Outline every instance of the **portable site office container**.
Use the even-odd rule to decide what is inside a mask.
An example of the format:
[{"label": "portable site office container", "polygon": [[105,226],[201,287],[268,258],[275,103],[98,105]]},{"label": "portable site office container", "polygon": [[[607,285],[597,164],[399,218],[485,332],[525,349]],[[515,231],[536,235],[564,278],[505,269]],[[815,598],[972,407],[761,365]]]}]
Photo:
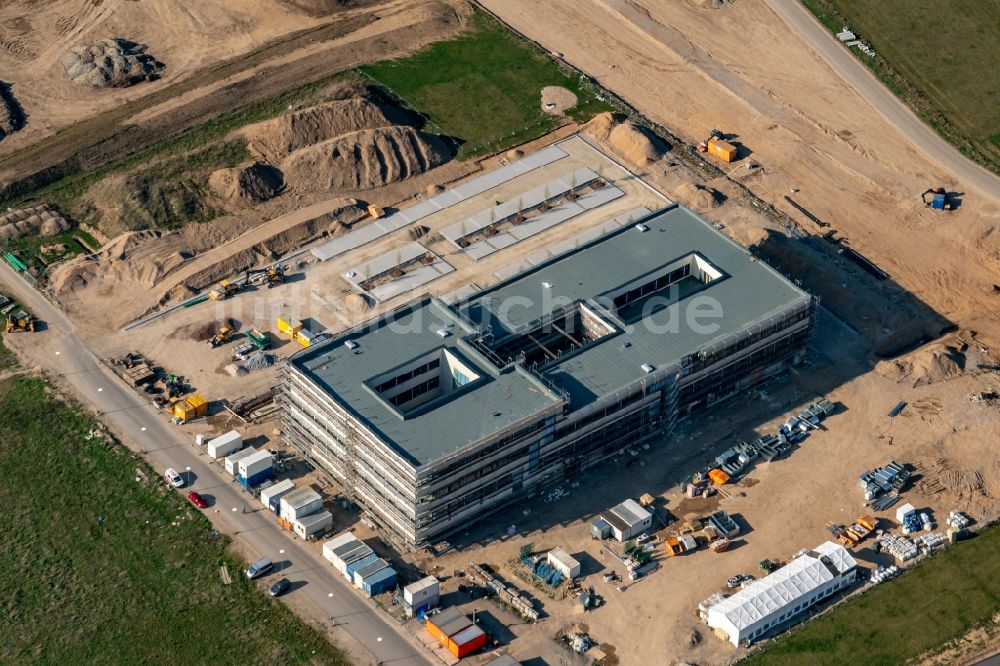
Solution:
[{"label": "portable site office container", "polygon": [[349,557],[350,561],[345,561],[344,574],[348,581],[353,583],[355,572],[360,570],[375,562],[379,559],[377,554],[369,547],[365,546],[365,548],[354,553]]},{"label": "portable site office container", "polygon": [[320,511],[320,512],[308,515],[293,521],[293,530],[300,538],[307,539],[326,530],[332,526],[333,522],[333,515],[328,511]]},{"label": "portable site office container", "polygon": [[487,641],[487,637],[484,631],[474,624],[470,625],[449,638],[447,646],[452,653],[460,659],[470,654],[483,647]]},{"label": "portable site office container", "polygon": [[216,459],[227,456],[243,447],[243,442],[241,434],[237,430],[232,430],[218,437],[209,440],[207,446],[207,454],[212,458]]},{"label": "portable site office container", "polygon": [[272,512],[278,513],[280,506],[280,498],[295,489],[295,483],[289,479],[287,479],[277,483],[266,489],[261,491],[260,499],[262,504]]},{"label": "portable site office container", "polygon": [[571,556],[562,548],[554,548],[547,553],[547,562],[569,580],[578,577],[581,571],[581,566],[579,562]]},{"label": "portable site office container", "polygon": [[611,532],[615,539],[624,542],[644,532],[652,526],[652,514],[632,499],[628,499],[602,515],[603,519],[611,525]]},{"label": "portable site office container", "polygon": [[439,600],[440,592],[440,582],[433,576],[429,576],[403,587],[403,605],[411,617],[436,606]]},{"label": "portable site office container", "polygon": [[246,489],[254,488],[272,478],[275,472],[273,467],[269,467],[249,476],[239,476],[238,479],[241,486]]},{"label": "portable site office container", "polygon": [[266,469],[272,469],[274,464],[273,457],[270,451],[264,449],[255,451],[250,455],[242,458],[238,460],[238,473],[240,477],[251,477]]},{"label": "portable site office container", "polygon": [[322,510],[323,505],[322,498],[317,492],[310,487],[300,487],[280,498],[280,517],[288,521],[296,520],[302,517]]},{"label": "portable site office container", "polygon": [[227,473],[233,476],[237,475],[239,461],[256,453],[257,453],[257,449],[250,447],[237,451],[225,457],[224,462],[224,466]]},{"label": "portable site office container", "polygon": [[444,610],[440,613],[427,619],[425,626],[427,630],[442,646],[446,646],[450,636],[457,633],[472,624],[468,617],[464,615],[455,607],[451,607]]},{"label": "portable site office container", "polygon": [[349,543],[361,541],[355,535],[349,532],[344,532],[325,542],[323,546],[323,557],[334,564],[336,558],[335,554],[335,550]]},{"label": "portable site office container", "polygon": [[363,542],[356,538],[353,540],[343,543],[332,550],[330,560],[334,566],[341,574],[346,576],[346,566],[348,561],[353,561],[356,553],[366,554],[369,549]]},{"label": "portable site office container", "polygon": [[394,569],[383,560],[379,559],[375,562],[354,572],[354,584],[370,597],[396,587],[397,575]]}]

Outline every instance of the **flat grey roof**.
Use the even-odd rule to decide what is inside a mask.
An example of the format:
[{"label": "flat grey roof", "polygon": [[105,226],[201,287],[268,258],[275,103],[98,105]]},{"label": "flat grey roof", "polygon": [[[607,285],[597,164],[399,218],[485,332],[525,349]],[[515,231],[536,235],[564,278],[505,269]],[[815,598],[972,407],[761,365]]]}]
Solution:
[{"label": "flat grey roof", "polygon": [[[545,369],[544,375],[570,394],[572,408],[578,408],[633,383],[648,373],[640,367],[647,363],[658,369],[673,365],[686,356],[726,340],[758,322],[779,315],[787,309],[809,303],[810,296],[716,230],[690,210],[676,205],[641,220],[649,231],[642,232],[631,225],[490,288],[461,307],[474,322],[488,321],[501,333],[535,321],[552,309],[545,304],[584,301],[605,293],[685,256],[697,253],[724,274],[707,285],[683,283],[670,305],[605,337]],[[687,316],[712,303],[719,304],[723,317],[700,320],[706,324],[715,324],[710,332],[702,332],[697,319],[693,327]]]},{"label": "flat grey roof", "polygon": [[[296,354],[290,361],[418,467],[457,452],[468,445],[558,406],[563,400],[524,369],[514,367],[501,372],[461,338],[472,331],[442,303],[434,299],[421,299],[348,332]],[[364,382],[442,347],[474,367],[484,380],[408,413],[405,419],[378,397]],[[355,351],[345,347],[347,339],[358,343]],[[452,333],[442,338],[436,331],[447,328]]]},{"label": "flat grey roof", "polygon": [[[641,220],[648,230],[643,233],[630,224],[449,307],[438,299],[424,298],[296,354],[289,361],[417,467],[429,464],[501,431],[559,410],[568,398],[572,409],[577,409],[639,381],[648,374],[645,363],[660,371],[672,368],[686,356],[725,345],[728,340],[793,309],[808,306],[811,297],[688,210],[676,205]],[[535,374],[516,363],[500,370],[464,339],[477,331],[470,322],[490,324],[496,339],[553,311],[553,304],[593,303],[593,299],[691,255],[698,255],[723,274],[707,284],[686,277],[653,314],[625,314],[623,320],[592,305],[615,331],[567,354]],[[484,378],[403,415],[384,401],[364,383],[442,347],[472,367]],[[688,315],[715,303],[722,317],[693,319]],[[442,328],[452,332],[444,338],[436,332]],[[352,351],[344,343],[349,340],[358,344]]]}]

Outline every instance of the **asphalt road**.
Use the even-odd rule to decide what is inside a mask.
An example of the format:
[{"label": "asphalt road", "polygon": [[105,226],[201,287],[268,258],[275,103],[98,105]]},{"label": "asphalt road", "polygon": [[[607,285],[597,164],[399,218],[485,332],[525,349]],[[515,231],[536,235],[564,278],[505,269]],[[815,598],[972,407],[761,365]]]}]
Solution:
[{"label": "asphalt road", "polygon": [[270,513],[229,478],[221,467],[199,452],[199,448],[107,368],[86,348],[62,313],[4,264],[0,274],[3,292],[13,296],[46,324],[47,329],[32,335],[32,344],[44,345],[33,356],[38,363],[59,377],[81,402],[100,412],[102,421],[129,447],[143,454],[150,465],[160,472],[172,466],[189,481],[182,494],[195,490],[214,501],[205,513],[220,531],[232,535],[252,552],[269,558],[278,565],[277,570],[264,579],[268,584],[285,575],[295,584],[287,596],[302,595],[370,651],[372,660],[390,666],[427,666],[433,662],[407,639],[400,628],[377,611],[325,560],[293,535],[279,527]]},{"label": "asphalt road", "polygon": [[963,189],[974,188],[984,195],[1000,201],[1000,177],[964,157],[960,152],[920,120],[915,113],[882,84],[867,67],[837,41],[798,0],[765,0],[768,6],[822,59],[921,151],[945,169],[951,172]]}]

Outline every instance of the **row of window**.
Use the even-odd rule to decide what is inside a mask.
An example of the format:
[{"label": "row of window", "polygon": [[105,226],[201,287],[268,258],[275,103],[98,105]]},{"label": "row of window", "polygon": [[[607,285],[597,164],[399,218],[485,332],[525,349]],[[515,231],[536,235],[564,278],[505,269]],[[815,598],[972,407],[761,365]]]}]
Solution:
[{"label": "row of window", "polygon": [[431,370],[439,368],[440,362],[440,358],[435,358],[429,362],[394,377],[375,387],[375,391],[380,394],[398,385],[406,382]]},{"label": "row of window", "polygon": [[436,375],[429,379],[399,393],[388,400],[397,407],[407,403],[428,392],[437,389],[440,385],[440,377]]},{"label": "row of window", "polygon": [[690,275],[690,264],[684,264],[684,265],[660,277],[655,280],[628,291],[614,298],[613,303],[616,309],[620,309],[626,305],[642,297],[663,289]]}]

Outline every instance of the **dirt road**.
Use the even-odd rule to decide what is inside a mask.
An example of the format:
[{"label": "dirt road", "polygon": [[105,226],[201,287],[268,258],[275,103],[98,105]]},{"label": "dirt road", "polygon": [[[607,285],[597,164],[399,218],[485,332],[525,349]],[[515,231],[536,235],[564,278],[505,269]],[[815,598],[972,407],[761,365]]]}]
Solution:
[{"label": "dirt road", "polygon": [[952,173],[965,186],[977,189],[981,195],[1000,200],[1000,177],[969,160],[925,124],[845,48],[840,45],[802,4],[785,0],[765,0],[770,9],[779,17],[820,57],[890,123],[930,158]]}]

